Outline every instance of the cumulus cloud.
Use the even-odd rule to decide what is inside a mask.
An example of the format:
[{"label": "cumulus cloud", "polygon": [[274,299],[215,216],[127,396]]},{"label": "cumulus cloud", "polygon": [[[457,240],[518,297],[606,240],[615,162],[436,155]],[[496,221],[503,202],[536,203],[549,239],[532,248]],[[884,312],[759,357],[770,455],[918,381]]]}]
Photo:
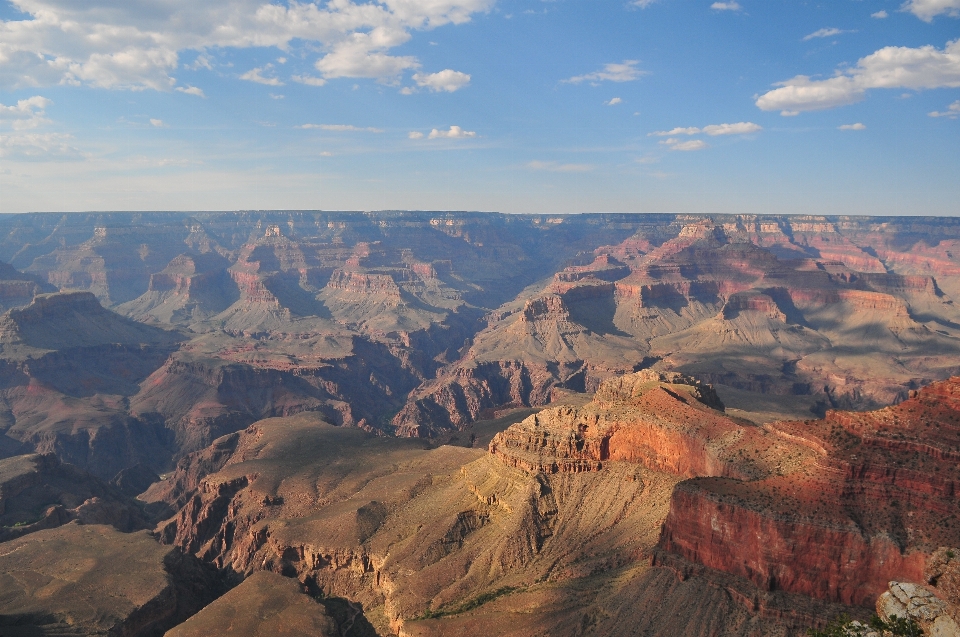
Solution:
[{"label": "cumulus cloud", "polygon": [[658,142],[671,150],[678,151],[696,151],[709,147],[703,140],[691,140],[683,141],[677,138],[670,138]]},{"label": "cumulus cloud", "polygon": [[372,127],[357,127],[352,125],[334,124],[304,124],[298,127],[304,129],[317,129],[338,132],[360,132],[383,133],[383,129]]},{"label": "cumulus cloud", "polygon": [[448,69],[436,73],[428,74],[415,73],[411,78],[416,82],[418,86],[427,88],[432,91],[437,92],[454,92],[469,85],[472,76],[468,74]]},{"label": "cumulus cloud", "polygon": [[624,101],[619,97],[615,97],[610,100],[604,103],[608,106],[613,106],[621,104]]},{"label": "cumulus cloud", "polygon": [[903,10],[912,13],[922,20],[930,23],[934,17],[944,14],[953,17],[960,17],[960,0],[909,0],[903,4]]},{"label": "cumulus cloud", "polygon": [[412,131],[408,133],[408,138],[414,140],[418,139],[422,139],[425,135],[421,132],[417,131]]},{"label": "cumulus cloud", "polygon": [[859,131],[864,130],[867,128],[864,124],[857,122],[859,123],[841,125],[837,128],[840,130],[846,130]]},{"label": "cumulus cloud", "polygon": [[[360,0],[296,1],[275,4],[264,0],[167,0],[150,3],[147,11],[142,2],[38,0],[10,0],[14,7],[28,15],[28,19],[0,21],[0,84],[9,87],[61,84],[85,84],[101,88],[173,90],[178,84],[174,77],[182,52],[198,52],[190,69],[213,68],[206,51],[222,48],[276,47],[286,52],[294,45],[321,52],[315,66],[324,78],[365,77],[393,83],[399,73],[421,66],[414,56],[390,56],[390,50],[409,41],[414,31],[467,22],[475,13],[489,11],[497,0],[386,0],[372,3]],[[247,79],[264,78],[263,72],[250,74]]]},{"label": "cumulus cloud", "polygon": [[820,80],[801,75],[777,84],[778,87],[756,98],[756,106],[765,111],[780,110],[782,115],[794,115],[799,112],[833,108],[861,101],[868,90],[881,88],[914,90],[953,87],[960,87],[960,40],[953,40],[942,50],[930,45],[915,48],[889,46],[859,60],[855,67],[837,71],[833,77]]},{"label": "cumulus cloud", "polygon": [[549,161],[535,161],[530,162],[526,165],[528,169],[565,173],[588,172],[593,170],[595,167],[589,164],[563,163]]},{"label": "cumulus cloud", "polygon": [[638,7],[642,9],[646,8],[659,1],[657,0],[631,0],[630,5]]},{"label": "cumulus cloud", "polygon": [[762,126],[751,122],[740,122],[736,123],[728,123],[704,126],[702,129],[697,127],[680,127],[667,131],[654,131],[647,136],[652,136],[671,137],[679,135],[694,135],[702,133],[711,136],[718,136],[740,134],[748,134],[758,132],[762,130]]},{"label": "cumulus cloud", "polygon": [[164,122],[160,119],[151,118],[149,121],[152,126],[160,128],[160,127],[164,127]]},{"label": "cumulus cloud", "polygon": [[871,18],[872,17],[876,19],[883,19],[887,18],[889,14],[888,14],[886,10],[881,10],[871,14]]},{"label": "cumulus cloud", "polygon": [[19,100],[16,105],[7,106],[0,103],[0,126],[6,128],[8,124],[13,130],[24,130],[37,128],[51,122],[45,117],[45,109],[53,102],[47,98],[38,95],[25,99]]},{"label": "cumulus cloud", "polygon": [[807,41],[818,38],[827,38],[842,34],[856,32],[849,30],[843,30],[836,28],[822,28],[803,37],[803,41]]},{"label": "cumulus cloud", "polygon": [[448,130],[444,131],[442,130],[434,129],[428,134],[428,139],[433,139],[444,138],[455,139],[472,138],[477,136],[476,132],[462,130],[460,126],[451,126]]},{"label": "cumulus cloud", "polygon": [[957,100],[949,105],[947,111],[942,112],[934,111],[929,113],[929,116],[934,117],[945,117],[955,119],[960,116],[960,100]]},{"label": "cumulus cloud", "polygon": [[714,2],[710,7],[715,10],[725,11],[741,11],[742,9],[741,5],[735,1],[723,2]]},{"label": "cumulus cloud", "polygon": [[0,158],[26,160],[57,160],[82,158],[82,154],[72,145],[73,136],[52,132],[39,132],[35,130],[52,123],[45,115],[46,108],[52,104],[51,100],[39,95],[17,101],[13,106],[0,103],[0,149]]},{"label": "cumulus cloud", "polygon": [[270,72],[274,68],[272,64],[269,63],[261,67],[254,68],[240,75],[240,79],[266,85],[271,86],[281,86],[285,84],[282,81],[275,77],[266,77],[262,75],[265,72]]},{"label": "cumulus cloud", "polygon": [[626,82],[637,80],[644,74],[641,70],[637,68],[639,61],[635,60],[625,60],[621,63],[614,63],[606,64],[603,69],[588,74],[571,77],[563,82],[577,84],[586,81],[593,83],[598,83],[603,81]]}]

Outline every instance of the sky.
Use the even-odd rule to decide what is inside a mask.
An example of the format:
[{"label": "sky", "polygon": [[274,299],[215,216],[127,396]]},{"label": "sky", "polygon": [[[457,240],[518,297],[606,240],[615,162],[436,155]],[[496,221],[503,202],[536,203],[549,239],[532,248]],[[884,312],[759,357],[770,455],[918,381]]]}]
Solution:
[{"label": "sky", "polygon": [[519,213],[658,212],[792,214],[960,215],[960,0],[98,0],[0,0],[0,211],[325,209],[330,210],[480,210]]}]

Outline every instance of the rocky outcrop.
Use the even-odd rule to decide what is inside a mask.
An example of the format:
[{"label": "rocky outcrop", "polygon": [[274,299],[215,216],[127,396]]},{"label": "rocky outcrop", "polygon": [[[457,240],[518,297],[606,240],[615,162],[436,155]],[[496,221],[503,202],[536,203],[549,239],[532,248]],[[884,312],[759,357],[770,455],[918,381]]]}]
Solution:
[{"label": "rocky outcrop", "polygon": [[[933,316],[944,326],[960,317],[933,276],[887,272],[878,259],[843,236],[844,229],[831,221],[796,222],[802,231],[793,232],[789,222],[768,224],[743,218],[710,221],[692,218],[658,245],[645,244],[646,250],[607,246],[589,262],[576,263],[557,273],[551,283],[488,314],[488,326],[473,338],[467,354],[416,390],[393,423],[403,435],[431,435],[473,423],[484,410],[515,405],[541,406],[549,400],[551,387],[593,390],[606,378],[650,366],[676,370],[749,393],[805,396],[809,411],[822,414],[824,408],[870,409],[904,399],[911,389],[960,372],[956,362],[960,349],[949,332],[932,327]],[[521,393],[496,390],[520,364],[540,381],[529,403]],[[866,358],[872,371],[868,378],[862,373]],[[903,364],[890,365],[893,356]]]},{"label": "rocky outcrop", "polygon": [[782,590],[845,604],[870,606],[891,576],[917,579],[922,576],[924,554],[917,552],[906,554],[889,537],[864,535],[853,521],[792,516],[771,500],[768,508],[760,508],[759,495],[734,490],[737,485],[715,480],[701,480],[679,485],[672,497],[670,514],[665,522],[660,546],[691,561],[748,579],[762,590]]},{"label": "rocky outcrop", "polygon": [[8,541],[36,531],[58,527],[75,520],[85,524],[106,524],[124,532],[148,528],[150,524],[144,512],[131,498],[112,486],[77,468],[63,463],[53,454],[32,454],[0,460],[0,542]]},{"label": "rocky outcrop", "polygon": [[[410,400],[392,420],[398,436],[429,437],[445,430],[459,429],[476,420],[487,410],[512,406],[541,406],[549,402],[552,389],[557,385],[557,375],[545,365],[516,360],[461,366],[457,371],[456,382],[435,383],[435,388],[428,385],[422,390],[425,395],[421,398]],[[583,388],[582,362],[561,366],[558,371]]]},{"label": "rocky outcrop", "polygon": [[175,356],[143,382],[142,390],[130,400],[131,413],[144,420],[159,420],[176,435],[176,448],[183,454],[203,448],[222,435],[242,429],[259,418],[320,409],[329,395],[321,389],[310,385],[295,375],[271,369],[265,369],[214,359],[198,359],[186,356]]},{"label": "rocky outcrop", "polygon": [[802,447],[816,451],[810,462],[754,482],[709,477],[683,483],[676,488],[660,540],[661,548],[695,562],[749,579],[763,590],[782,590],[842,603],[870,607],[891,580],[923,583],[926,554],[932,547],[960,541],[959,508],[956,496],[960,475],[954,454],[960,449],[960,412],[957,400],[960,378],[928,386],[900,405],[865,414],[830,412],[825,420],[771,425],[767,430],[781,437],[784,445]]},{"label": "rocky outcrop", "polygon": [[168,331],[146,326],[124,318],[103,308],[95,296],[88,292],[38,295],[29,306],[9,311],[0,317],[0,343],[7,349],[18,346],[46,350],[57,350],[113,344],[170,344],[179,340],[177,335]]},{"label": "rocky outcrop", "polygon": [[889,585],[889,590],[881,595],[876,602],[877,615],[886,622],[895,617],[912,620],[918,624],[926,636],[935,637],[951,637],[960,636],[960,625],[955,618],[959,609],[939,598],[929,589],[921,585],[891,581]]},{"label": "rocky outcrop", "polygon": [[683,476],[730,475],[745,477],[744,470],[733,462],[739,447],[758,435],[753,428],[745,428],[724,417],[718,410],[724,407],[711,387],[680,374],[643,371],[602,383],[591,404],[581,408],[558,408],[545,410],[496,435],[490,445],[490,452],[507,465],[535,473],[598,471],[609,461],[623,461],[643,464],[650,469]]},{"label": "rocky outcrop", "polygon": [[[316,637],[339,637],[353,628],[353,622],[345,622],[342,628],[322,604],[309,597],[297,580],[264,571],[252,575],[230,591],[181,624],[166,632],[164,637],[204,637],[215,634],[227,637],[256,637],[262,635],[310,635]],[[348,618],[354,621],[358,611],[352,608],[354,617]]]}]

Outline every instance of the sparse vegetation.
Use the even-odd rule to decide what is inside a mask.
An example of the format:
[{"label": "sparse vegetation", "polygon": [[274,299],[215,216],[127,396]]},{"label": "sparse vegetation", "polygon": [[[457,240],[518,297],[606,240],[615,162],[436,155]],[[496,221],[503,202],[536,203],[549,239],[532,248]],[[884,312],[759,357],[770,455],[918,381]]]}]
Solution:
[{"label": "sparse vegetation", "polygon": [[436,610],[428,609],[421,615],[415,618],[415,620],[434,619],[464,613],[477,608],[498,598],[520,590],[516,587],[506,586],[482,594],[463,603],[458,606],[446,610],[440,609]]},{"label": "sparse vegetation", "polygon": [[811,629],[807,632],[810,637],[855,637],[878,631],[884,637],[921,637],[923,633],[918,623],[911,618],[903,618],[893,615],[888,622],[874,615],[868,625],[856,620],[852,620],[847,614],[841,614],[832,621],[823,630]]}]

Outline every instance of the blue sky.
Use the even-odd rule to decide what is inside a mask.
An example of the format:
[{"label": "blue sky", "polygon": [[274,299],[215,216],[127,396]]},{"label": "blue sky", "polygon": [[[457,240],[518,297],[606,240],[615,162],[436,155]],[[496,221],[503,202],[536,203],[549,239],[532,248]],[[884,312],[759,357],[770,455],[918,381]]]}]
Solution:
[{"label": "blue sky", "polygon": [[0,212],[59,210],[434,209],[548,213],[611,211],[649,212],[865,214],[960,214],[960,0],[740,0],[725,2],[694,0],[301,0],[0,0]]}]

